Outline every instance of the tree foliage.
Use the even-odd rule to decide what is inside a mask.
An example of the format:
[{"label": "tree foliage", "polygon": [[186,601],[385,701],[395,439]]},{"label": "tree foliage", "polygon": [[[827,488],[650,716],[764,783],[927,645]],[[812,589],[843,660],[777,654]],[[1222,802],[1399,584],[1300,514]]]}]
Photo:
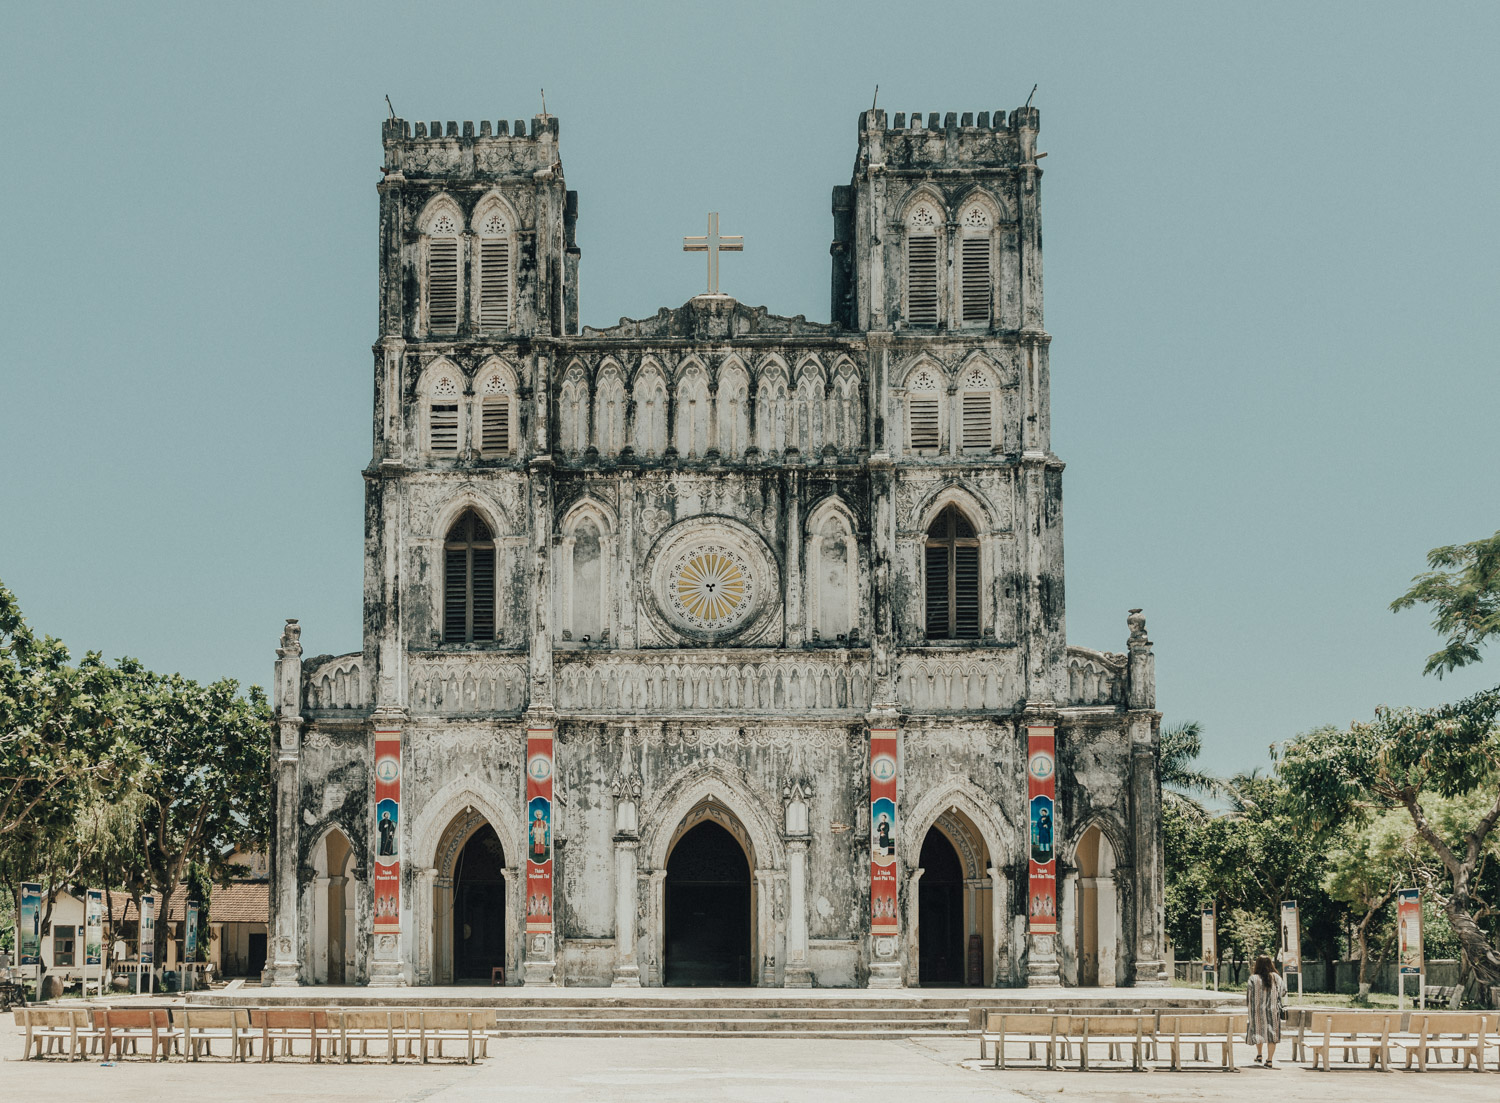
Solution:
[{"label": "tree foliage", "polygon": [[[243,694],[232,679],[203,685],[178,675],[157,675],[130,658],[110,666],[95,652],[74,664],[59,640],[32,632],[11,592],[0,585],[0,879],[15,904],[22,880],[41,880],[49,913],[54,892],[82,880],[126,889],[134,896],[155,889],[162,916],[191,866],[220,881],[230,874],[224,860],[234,847],[264,845],[269,818],[270,709],[258,686]],[[164,961],[168,923],[157,924],[157,961]]]},{"label": "tree foliage", "polygon": [[[1329,833],[1344,824],[1363,826],[1388,809],[1404,809],[1419,839],[1431,850],[1447,876],[1445,909],[1468,966],[1487,985],[1500,984],[1500,953],[1478,919],[1491,913],[1492,905],[1477,894],[1482,889],[1476,878],[1493,846],[1489,838],[1500,815],[1500,691],[1499,687],[1435,709],[1380,708],[1371,722],[1356,722],[1345,729],[1321,728],[1289,744],[1281,755],[1280,772],[1288,782],[1295,805],[1315,828]],[[1469,801],[1477,813],[1461,831],[1446,834],[1430,808],[1433,797]]]},{"label": "tree foliage", "polygon": [[1447,639],[1443,648],[1428,657],[1423,673],[1435,673],[1439,676],[1480,660],[1480,649],[1486,640],[1500,633],[1500,532],[1476,542],[1433,548],[1426,557],[1431,570],[1415,577],[1409,590],[1390,605],[1397,612],[1421,603],[1433,609],[1432,627]]}]

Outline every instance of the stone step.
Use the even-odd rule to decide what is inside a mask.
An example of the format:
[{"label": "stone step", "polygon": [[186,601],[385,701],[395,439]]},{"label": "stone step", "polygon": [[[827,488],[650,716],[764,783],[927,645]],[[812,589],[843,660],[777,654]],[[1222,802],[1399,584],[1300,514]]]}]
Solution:
[{"label": "stone step", "polygon": [[695,1019],[707,1017],[725,1019],[881,1019],[895,1015],[906,1020],[921,1019],[948,1020],[957,1018],[967,1020],[968,1011],[965,1007],[944,1008],[875,1006],[813,1007],[797,1004],[738,1007],[693,1008],[670,1005],[659,1006],[639,1005],[624,1007],[588,1005],[554,1005],[542,1007],[521,1008],[506,1004],[496,1008],[497,1015],[506,1019],[543,1018],[652,1019]]},{"label": "stone step", "polygon": [[702,1017],[681,1019],[660,1017],[608,1018],[581,1016],[505,1016],[496,1018],[494,1029],[504,1032],[532,1030],[549,1031],[568,1029],[595,1031],[670,1029],[702,1032],[760,1030],[783,1032],[811,1029],[913,1029],[943,1031],[967,1031],[968,1016],[927,1017],[887,1016],[883,1018],[737,1017]]},{"label": "stone step", "polygon": [[[622,1031],[617,1027],[612,1030],[582,1030],[571,1027],[557,1030],[538,1030],[522,1029],[498,1032],[499,1036],[510,1038],[545,1037],[589,1037],[616,1036],[666,1038],[711,1038],[722,1039],[731,1032],[698,1031],[675,1028],[643,1028],[638,1030]],[[809,1028],[797,1032],[798,1039],[831,1040],[894,1040],[908,1038],[951,1038],[962,1031],[936,1031],[922,1026],[908,1029],[874,1029],[868,1024],[847,1029]],[[787,1032],[756,1028],[732,1032],[732,1038],[787,1038]]]}]

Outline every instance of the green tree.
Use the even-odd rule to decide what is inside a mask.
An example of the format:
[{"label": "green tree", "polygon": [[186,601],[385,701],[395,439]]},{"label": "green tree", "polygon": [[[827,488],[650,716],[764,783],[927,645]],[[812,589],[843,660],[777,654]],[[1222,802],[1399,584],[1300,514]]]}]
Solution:
[{"label": "green tree", "polygon": [[[227,880],[231,870],[225,860],[236,845],[259,845],[268,814],[270,774],[270,711],[261,688],[253,686],[243,695],[236,681],[226,679],[203,685],[179,675],[155,675],[132,661],[121,660],[133,686],[133,710],[143,733],[143,766],[138,780],[142,806],[136,824],[137,849],[146,884],[159,894],[158,914],[165,917],[189,868],[197,862],[214,880]],[[169,925],[163,921],[156,926],[157,961],[164,961]]]},{"label": "green tree", "polygon": [[129,691],[119,671],[106,665],[96,652],[74,665],[65,647],[55,638],[34,633],[23,617],[13,593],[0,584],[0,879],[7,887],[14,906],[18,906],[20,883],[35,878],[43,884],[45,907],[43,923],[49,923],[54,893],[76,878],[96,841],[97,811],[120,800],[129,787],[139,756],[127,716]]},{"label": "green tree", "polygon": [[[1280,766],[1295,802],[1316,829],[1327,832],[1347,823],[1363,824],[1390,808],[1404,809],[1423,843],[1429,846],[1446,873],[1448,893],[1444,906],[1468,966],[1485,986],[1500,984],[1500,954],[1477,918],[1491,909],[1476,893],[1476,880],[1492,847],[1490,836],[1500,816],[1500,691],[1498,687],[1432,710],[1379,708],[1373,721],[1352,723],[1347,729],[1325,728],[1306,734],[1286,747]],[[1473,800],[1480,810],[1465,830],[1447,839],[1426,805],[1427,795]]]},{"label": "green tree", "polygon": [[1427,658],[1424,673],[1443,674],[1481,660],[1480,649],[1486,640],[1500,633],[1500,531],[1491,537],[1475,542],[1432,549],[1427,556],[1430,571],[1415,577],[1409,590],[1390,605],[1393,611],[1405,610],[1419,603],[1433,608],[1433,628],[1448,640],[1443,648]]},{"label": "green tree", "polygon": [[1198,721],[1185,721],[1162,729],[1160,743],[1160,776],[1165,800],[1199,805],[1193,794],[1216,796],[1222,792],[1222,782],[1211,774],[1198,768],[1197,761],[1202,749],[1202,728]]},{"label": "green tree", "polygon": [[1332,898],[1349,905],[1355,924],[1355,938],[1359,963],[1358,994],[1361,999],[1367,998],[1371,987],[1369,976],[1370,938],[1373,924],[1395,897],[1396,891],[1412,878],[1412,827],[1403,812],[1393,811],[1384,814],[1363,825],[1355,825],[1340,833],[1326,849],[1327,871],[1324,878],[1324,888]]}]

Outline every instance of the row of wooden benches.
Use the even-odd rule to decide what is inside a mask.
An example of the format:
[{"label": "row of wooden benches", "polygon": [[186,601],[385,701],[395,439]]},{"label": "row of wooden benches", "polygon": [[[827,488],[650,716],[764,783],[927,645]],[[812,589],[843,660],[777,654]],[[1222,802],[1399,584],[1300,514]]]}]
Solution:
[{"label": "row of wooden benches", "polygon": [[[1169,1048],[1171,1069],[1181,1070],[1184,1046],[1193,1046],[1193,1060],[1204,1062],[1211,1047],[1219,1047],[1219,1068],[1235,1071],[1234,1046],[1246,1036],[1246,1013],[1181,1013],[1170,1010],[1100,1014],[1022,1013],[988,1010],[981,1015],[980,1060],[993,1045],[995,1068],[1007,1068],[1006,1044],[1028,1046],[1028,1060],[1037,1060],[1037,1047],[1044,1046],[1047,1069],[1069,1061],[1076,1046],[1080,1069],[1089,1069],[1091,1046],[1107,1046],[1109,1060],[1122,1060],[1123,1050],[1130,1049],[1132,1069],[1143,1069],[1145,1060],[1155,1060],[1160,1046]],[[1500,1013],[1412,1012],[1403,1024],[1403,1013],[1380,1011],[1332,1012],[1293,1008],[1283,1029],[1283,1044],[1290,1042],[1293,1062],[1311,1058],[1313,1068],[1329,1069],[1335,1052],[1341,1052],[1344,1063],[1356,1063],[1361,1052],[1368,1054],[1368,1065],[1388,1071],[1394,1048],[1403,1048],[1407,1069],[1415,1058],[1420,1071],[1447,1051],[1467,1069],[1472,1061],[1476,1071],[1484,1072],[1487,1050],[1496,1050],[1496,1067],[1500,1070]]]},{"label": "row of wooden benches", "polygon": [[160,1008],[90,1006],[78,1008],[15,1008],[16,1025],[25,1032],[25,1059],[54,1054],[76,1060],[94,1052],[123,1059],[127,1052],[137,1054],[141,1043],[149,1043],[151,1060],[167,1060],[173,1053],[195,1061],[202,1055],[211,1056],[214,1041],[227,1043],[230,1058],[243,1061],[253,1056],[258,1042],[262,1061],[274,1060],[278,1042],[284,1056],[291,1056],[294,1043],[305,1043],[314,1062],[325,1055],[348,1062],[357,1046],[362,1057],[368,1057],[371,1042],[383,1044],[386,1061],[395,1062],[402,1046],[408,1058],[442,1057],[444,1042],[460,1046],[470,1064],[487,1054],[487,1029],[494,1025],[494,1010],[379,1009],[369,1010],[323,1008],[278,1009]]}]

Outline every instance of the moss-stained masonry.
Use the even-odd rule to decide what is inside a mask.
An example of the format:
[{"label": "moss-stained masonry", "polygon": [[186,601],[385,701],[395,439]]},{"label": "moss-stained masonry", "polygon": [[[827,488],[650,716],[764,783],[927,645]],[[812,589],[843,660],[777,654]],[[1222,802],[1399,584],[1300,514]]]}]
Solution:
[{"label": "moss-stained masonry", "polygon": [[[1152,654],[1143,618],[1133,610],[1122,654],[1067,646],[1064,615],[1061,462],[1050,447],[1048,336],[1043,327],[1037,111],[989,115],[860,115],[853,181],[835,189],[831,324],[781,317],[716,294],[601,330],[578,325],[577,195],[564,186],[557,118],[481,125],[385,123],[372,459],[366,470],[364,646],[357,654],[304,658],[296,621],[282,635],[276,678],[279,727],[271,980],[280,983],[442,984],[453,979],[457,858],[476,829],[491,825],[504,852],[503,956],[509,983],[663,984],[669,852],[686,829],[711,818],[738,839],[750,865],[750,978],[755,985],[912,986],[922,977],[921,851],[930,831],[952,845],[962,871],[964,967],[985,985],[1164,984],[1158,731]],[[1058,936],[1028,935],[1026,727],[1057,728]],[[978,637],[929,641],[924,580],[926,532],[948,505],[963,512],[979,549]],[[494,640],[444,643],[445,535],[471,510],[495,541]],[[555,729],[555,927],[526,934],[526,729]],[[870,728],[898,730],[898,937],[870,937]],[[400,934],[373,934],[373,731],[402,733]],[[732,624],[697,623],[669,600],[687,558],[709,545],[748,580]],[[427,266],[450,247],[457,259],[456,311],[445,307]],[[457,410],[457,444],[442,444],[433,404]],[[926,292],[906,286],[909,263],[936,266]],[[503,449],[484,418],[508,418]]]}]

